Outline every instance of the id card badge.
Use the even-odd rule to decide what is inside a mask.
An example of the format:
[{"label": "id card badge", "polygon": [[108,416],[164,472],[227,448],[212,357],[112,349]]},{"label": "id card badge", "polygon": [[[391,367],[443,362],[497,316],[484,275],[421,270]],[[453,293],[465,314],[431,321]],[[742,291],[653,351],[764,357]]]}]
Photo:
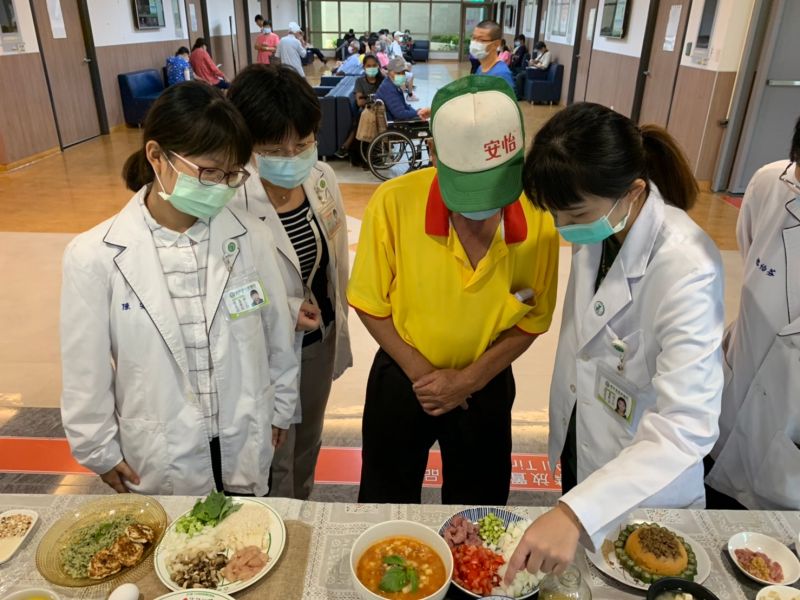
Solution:
[{"label": "id card badge", "polygon": [[603,363],[597,366],[595,390],[595,397],[600,402],[618,419],[627,427],[632,426],[636,410],[636,395],[637,387],[614,370]]},{"label": "id card badge", "polygon": [[344,215],[340,213],[334,201],[329,201],[322,204],[322,205],[319,211],[319,216],[328,238],[330,240],[334,239],[342,227],[344,222]]},{"label": "id card badge", "polygon": [[255,272],[239,277],[230,282],[223,295],[223,299],[226,310],[228,320],[237,320],[261,310],[269,305],[269,299],[264,290],[263,285]]}]

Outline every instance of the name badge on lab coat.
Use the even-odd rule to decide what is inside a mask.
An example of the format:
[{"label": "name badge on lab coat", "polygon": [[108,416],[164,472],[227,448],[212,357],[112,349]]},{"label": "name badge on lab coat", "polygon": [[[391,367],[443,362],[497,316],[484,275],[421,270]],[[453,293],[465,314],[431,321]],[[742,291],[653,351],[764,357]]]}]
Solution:
[{"label": "name badge on lab coat", "polygon": [[269,300],[259,279],[256,274],[252,273],[231,281],[225,291],[223,297],[228,320],[236,320],[259,311],[269,305]]},{"label": "name badge on lab coat", "polygon": [[600,402],[618,419],[629,428],[633,423],[636,412],[636,393],[637,387],[632,383],[604,364],[597,366],[595,389],[595,397]]}]

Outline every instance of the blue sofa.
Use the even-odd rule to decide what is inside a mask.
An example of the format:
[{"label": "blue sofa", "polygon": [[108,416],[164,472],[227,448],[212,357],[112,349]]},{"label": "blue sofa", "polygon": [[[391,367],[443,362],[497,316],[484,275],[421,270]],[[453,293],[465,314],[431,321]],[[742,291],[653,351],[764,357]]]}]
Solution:
[{"label": "blue sofa", "polygon": [[165,88],[163,76],[155,69],[147,69],[134,72],[119,74],[118,79],[125,121],[128,125],[136,127],[141,126],[150,107]]},{"label": "blue sofa", "polygon": [[544,103],[557,104],[560,102],[563,82],[563,65],[555,63],[551,63],[547,70],[543,70],[527,67],[524,95],[524,99],[532,103],[540,102]]},{"label": "blue sofa", "polygon": [[356,108],[354,96],[356,77],[334,77],[323,77],[320,85],[314,89],[320,101],[322,117],[318,141],[318,154],[320,158],[325,158],[333,155],[343,144],[351,129]]},{"label": "blue sofa", "polygon": [[415,40],[413,43],[412,51],[411,55],[414,62],[426,62],[429,60],[430,46],[430,40]]}]

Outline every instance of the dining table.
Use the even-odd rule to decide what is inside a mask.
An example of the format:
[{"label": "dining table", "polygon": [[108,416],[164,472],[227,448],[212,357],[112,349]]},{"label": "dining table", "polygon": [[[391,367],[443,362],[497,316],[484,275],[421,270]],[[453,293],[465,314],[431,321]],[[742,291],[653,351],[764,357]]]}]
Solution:
[{"label": "dining table", "polygon": [[[437,530],[453,514],[468,507],[427,504],[364,504],[330,503],[266,497],[263,501],[271,506],[287,524],[286,548],[293,550],[292,560],[279,563],[275,569],[290,586],[280,594],[310,600],[356,600],[360,598],[354,586],[350,561],[350,549],[360,534],[373,525],[391,520],[404,520],[418,522]],[[710,557],[711,573],[703,583],[722,600],[754,600],[762,586],[741,574],[727,552],[728,540],[735,534],[746,531],[766,534],[784,543],[794,551],[800,529],[800,512],[640,509],[631,515],[681,532],[702,546]],[[0,494],[0,513],[10,509],[30,509],[40,515],[35,529],[15,555],[0,567],[0,600],[16,591],[32,588],[46,588],[55,592],[59,598],[106,599],[109,591],[101,586],[74,588],[55,586],[43,578],[36,566],[36,555],[40,540],[55,522],[101,496],[73,495],[26,495]],[[584,550],[579,549],[575,562],[591,589],[594,600],[628,600],[645,598],[646,592],[629,587],[602,573],[589,561]],[[154,496],[166,511],[170,522],[192,508],[197,498],[182,496]],[[524,518],[533,519],[549,509],[545,507],[514,506],[504,508]],[[275,598],[271,585],[278,586],[278,579],[267,577],[259,585],[257,597]],[[452,585],[447,598],[459,599],[465,596]],[[153,590],[151,596],[144,592],[144,600],[151,600],[159,595]],[[164,587],[160,594],[170,591]]]}]

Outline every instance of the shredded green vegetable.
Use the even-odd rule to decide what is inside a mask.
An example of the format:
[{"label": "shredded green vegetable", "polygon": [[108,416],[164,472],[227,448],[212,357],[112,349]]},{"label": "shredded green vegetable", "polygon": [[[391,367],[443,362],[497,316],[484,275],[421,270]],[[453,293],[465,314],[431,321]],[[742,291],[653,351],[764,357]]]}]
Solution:
[{"label": "shredded green vegetable", "polygon": [[123,534],[126,527],[136,521],[130,515],[105,521],[82,528],[76,532],[75,536],[63,551],[61,558],[64,570],[69,576],[79,579],[88,577],[88,566],[93,556],[99,551],[109,547]]}]

